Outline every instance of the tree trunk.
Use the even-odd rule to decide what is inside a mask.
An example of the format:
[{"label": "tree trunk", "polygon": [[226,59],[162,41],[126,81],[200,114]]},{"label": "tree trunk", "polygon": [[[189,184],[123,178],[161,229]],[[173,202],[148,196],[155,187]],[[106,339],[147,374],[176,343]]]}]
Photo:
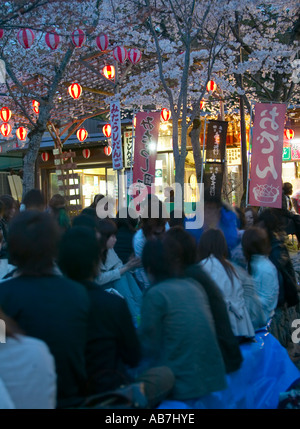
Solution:
[{"label": "tree trunk", "polygon": [[197,183],[201,183],[201,175],[203,160],[200,143],[201,122],[199,118],[196,118],[193,122],[193,127],[190,133],[191,141],[193,150],[193,154],[195,163],[196,174],[197,178]]}]

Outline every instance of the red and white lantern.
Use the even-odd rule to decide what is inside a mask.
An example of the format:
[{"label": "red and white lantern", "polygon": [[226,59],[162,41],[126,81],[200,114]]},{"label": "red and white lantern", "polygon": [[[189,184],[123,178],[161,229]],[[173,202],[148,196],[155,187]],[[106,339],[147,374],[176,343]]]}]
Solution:
[{"label": "red and white lantern", "polygon": [[78,48],[82,47],[85,42],[86,38],[85,34],[81,29],[77,29],[75,30],[74,30],[71,37],[72,39],[73,44]]},{"label": "red and white lantern", "polygon": [[107,138],[111,137],[111,125],[109,124],[105,124],[102,129],[103,133]]},{"label": "red and white lantern", "polygon": [[4,30],[2,29],[0,29],[0,40],[3,38],[4,34]]},{"label": "red and white lantern", "polygon": [[210,80],[207,84],[206,88],[209,93],[211,91],[212,92],[216,90],[217,88],[217,84],[212,80]]},{"label": "red and white lantern", "polygon": [[52,50],[56,50],[59,44],[60,40],[60,36],[54,31],[50,32],[48,32],[45,36],[45,41],[48,47]]},{"label": "red and white lantern", "polygon": [[4,122],[8,122],[11,117],[12,112],[11,111],[8,107],[3,107],[0,112],[0,116],[2,121]]},{"label": "red and white lantern", "polygon": [[85,128],[82,128],[78,129],[78,130],[76,134],[79,141],[82,142],[87,139],[88,133]]},{"label": "red and white lantern", "polygon": [[33,111],[37,114],[39,113],[39,109],[40,103],[38,101],[34,100],[32,102]]},{"label": "red and white lantern", "polygon": [[49,159],[49,153],[47,152],[43,152],[41,155],[41,157],[42,161],[47,162]]},{"label": "red and white lantern", "polygon": [[130,49],[128,53],[128,57],[129,61],[133,64],[137,64],[141,59],[142,54],[141,51],[135,48],[134,49]]},{"label": "red and white lantern", "polygon": [[73,83],[73,84],[69,86],[68,91],[72,98],[75,99],[79,99],[82,93],[82,87],[77,83]]},{"label": "red and white lantern", "polygon": [[291,129],[284,129],[284,137],[289,140],[293,139],[295,134],[293,130]]},{"label": "red and white lantern", "polygon": [[203,100],[201,100],[200,103],[200,109],[202,110],[203,109],[205,105],[205,101]]},{"label": "red and white lantern", "polygon": [[113,52],[113,56],[115,60],[122,64],[125,62],[128,56],[128,53],[126,48],[122,46],[117,46],[119,47],[114,48]]},{"label": "red and white lantern", "polygon": [[112,152],[112,148],[109,146],[105,146],[104,148],[104,152],[106,156],[110,156]]},{"label": "red and white lantern", "polygon": [[20,45],[26,49],[29,49],[33,43],[35,37],[33,31],[30,29],[20,29],[17,35],[17,39]]},{"label": "red and white lantern", "polygon": [[109,41],[107,34],[101,33],[96,37],[96,44],[100,51],[106,51],[108,47]]},{"label": "red and white lantern", "polygon": [[0,128],[0,130],[1,134],[5,137],[8,137],[10,134],[12,130],[12,129],[11,125],[7,123],[3,123]]},{"label": "red and white lantern", "polygon": [[166,122],[170,119],[171,115],[171,111],[165,108],[163,108],[161,112],[161,117],[164,122]]},{"label": "red and white lantern", "polygon": [[114,78],[115,74],[115,70],[114,66],[109,65],[105,65],[102,70],[102,72],[105,77],[110,80]]},{"label": "red and white lantern", "polygon": [[89,158],[91,154],[89,149],[83,149],[82,154],[85,159],[88,159]]},{"label": "red and white lantern", "polygon": [[16,131],[17,138],[22,141],[24,141],[26,139],[27,133],[27,129],[23,127],[19,127]]}]

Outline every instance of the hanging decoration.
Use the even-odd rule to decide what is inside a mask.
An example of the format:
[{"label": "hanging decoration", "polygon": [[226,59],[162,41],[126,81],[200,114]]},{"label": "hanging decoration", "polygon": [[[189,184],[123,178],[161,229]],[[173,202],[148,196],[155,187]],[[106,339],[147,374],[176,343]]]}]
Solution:
[{"label": "hanging decoration", "polygon": [[217,89],[217,84],[212,80],[210,80],[207,84],[206,88],[209,93],[210,91],[213,92]]},{"label": "hanging decoration", "polygon": [[43,152],[41,155],[41,157],[42,161],[47,162],[49,159],[49,153],[47,152]]},{"label": "hanging decoration", "polygon": [[108,138],[112,137],[111,136],[111,125],[109,124],[105,124],[102,129],[104,135]]},{"label": "hanging decoration", "polygon": [[60,41],[60,37],[57,33],[56,31],[50,31],[52,32],[48,32],[45,36],[45,41],[48,47],[52,50],[56,50],[58,46]]},{"label": "hanging decoration", "polygon": [[87,139],[88,133],[85,128],[82,128],[78,129],[78,130],[76,134],[79,141],[82,142]]},{"label": "hanging decoration", "polygon": [[200,103],[200,108],[202,111],[205,105],[205,101],[203,100],[201,100]]},{"label": "hanging decoration", "polygon": [[39,109],[40,103],[38,101],[34,100],[32,100],[32,104],[33,110],[37,115],[39,113]]},{"label": "hanging decoration", "polygon": [[128,56],[128,53],[126,48],[122,46],[117,46],[113,51],[113,56],[115,60],[122,64],[125,62]]},{"label": "hanging decoration", "polygon": [[3,38],[4,34],[4,30],[2,29],[0,29],[0,40]]},{"label": "hanging decoration", "polygon": [[3,123],[0,128],[0,130],[1,134],[5,137],[8,137],[10,134],[12,129],[11,125],[7,123]]},{"label": "hanging decoration", "polygon": [[73,44],[78,48],[82,47],[86,40],[86,37],[84,32],[80,29],[75,29],[77,30],[74,30],[71,37],[72,39]]},{"label": "hanging decoration", "polygon": [[106,51],[108,47],[109,41],[107,34],[101,33],[96,37],[96,44],[100,51]]},{"label": "hanging decoration", "polygon": [[11,111],[8,107],[3,107],[0,112],[0,116],[2,121],[4,122],[8,122],[11,117],[12,112]]},{"label": "hanging decoration", "polygon": [[82,87],[77,83],[73,83],[68,87],[68,91],[72,98],[75,99],[79,99],[82,93]]},{"label": "hanging decoration", "polygon": [[17,39],[20,45],[26,49],[29,49],[33,43],[35,37],[33,31],[30,29],[20,29],[17,35]]},{"label": "hanging decoration", "polygon": [[105,65],[102,70],[103,75],[108,79],[110,80],[114,78],[115,76],[115,70],[114,66],[109,65]]},{"label": "hanging decoration", "polygon": [[135,48],[131,49],[130,49],[128,53],[128,57],[129,61],[133,64],[138,64],[136,63],[140,62],[142,54],[141,51]]},{"label": "hanging decoration", "polygon": [[89,149],[83,149],[82,154],[85,159],[91,158],[90,157],[91,153]]},{"label": "hanging decoration", "polygon": [[105,146],[104,148],[104,152],[106,156],[110,156],[112,152],[112,150],[111,146]]},{"label": "hanging decoration", "polygon": [[171,115],[171,111],[165,108],[163,108],[161,112],[161,116],[162,120],[166,122],[170,119]]},{"label": "hanging decoration", "polygon": [[291,129],[284,129],[284,137],[289,140],[293,139],[294,138],[294,134],[295,134],[293,130]]},{"label": "hanging decoration", "polygon": [[17,138],[22,141],[24,141],[26,139],[27,133],[28,132],[26,128],[22,127],[19,127],[16,131]]}]

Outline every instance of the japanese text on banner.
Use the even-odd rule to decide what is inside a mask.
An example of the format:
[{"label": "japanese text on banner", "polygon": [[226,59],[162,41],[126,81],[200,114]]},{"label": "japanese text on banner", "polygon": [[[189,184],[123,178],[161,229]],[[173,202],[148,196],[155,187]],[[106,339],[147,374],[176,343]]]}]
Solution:
[{"label": "japanese text on banner", "polygon": [[120,105],[120,101],[112,101],[110,104],[110,110],[111,132],[111,136],[112,158],[112,165],[114,170],[119,170],[123,168],[122,144],[121,137],[121,124]]}]

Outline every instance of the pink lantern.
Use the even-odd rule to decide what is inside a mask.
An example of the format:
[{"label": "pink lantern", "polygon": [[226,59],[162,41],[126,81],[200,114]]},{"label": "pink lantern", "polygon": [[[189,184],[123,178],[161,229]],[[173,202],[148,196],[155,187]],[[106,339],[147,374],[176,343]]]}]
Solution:
[{"label": "pink lantern", "polygon": [[89,158],[91,154],[89,149],[83,149],[82,154],[85,159],[88,159]]},{"label": "pink lantern", "polygon": [[41,155],[41,157],[42,161],[47,162],[49,159],[49,153],[47,152],[43,152]]},{"label": "pink lantern", "polygon": [[45,35],[45,39],[46,43],[51,50],[56,50],[59,44],[60,38],[58,34],[54,31],[50,32],[49,32]]},{"label": "pink lantern", "polygon": [[113,56],[115,60],[122,64],[125,62],[128,56],[128,53],[126,48],[122,46],[117,46],[119,47],[114,48],[113,52]]},{"label": "pink lantern", "polygon": [[33,111],[37,114],[39,113],[39,107],[40,103],[38,101],[34,100],[32,100]]},{"label": "pink lantern", "polygon": [[30,29],[20,29],[17,35],[17,39],[21,46],[25,48],[26,49],[30,48],[33,43],[35,37],[33,31]]},{"label": "pink lantern", "polygon": [[100,33],[96,38],[96,44],[100,51],[106,51],[109,43],[108,36],[106,34],[102,33]]},{"label": "pink lantern", "polygon": [[82,47],[85,42],[86,38],[85,34],[81,29],[77,29],[75,30],[74,30],[71,37],[72,39],[73,44],[78,48]]},{"label": "pink lantern", "polygon": [[68,91],[72,98],[75,99],[79,99],[81,95],[82,91],[82,87],[77,83],[74,83],[68,87]]},{"label": "pink lantern", "polygon": [[111,125],[109,124],[105,124],[102,129],[103,133],[107,138],[111,137]]},{"label": "pink lantern", "polygon": [[3,107],[0,112],[0,116],[3,122],[8,122],[11,117],[12,112],[11,111],[8,107]]},{"label": "pink lantern", "polygon": [[161,112],[161,118],[162,118],[164,122],[166,122],[170,119],[171,115],[171,111],[165,108],[163,108]]},{"label": "pink lantern", "polygon": [[110,156],[112,152],[112,148],[109,146],[105,146],[104,148],[104,152],[106,156]]},{"label": "pink lantern", "polygon": [[80,128],[77,132],[76,134],[78,139],[80,142],[84,141],[87,137],[88,136],[88,132],[83,128]]},{"label": "pink lantern", "polygon": [[4,34],[4,30],[2,29],[0,29],[0,41],[2,39]]},{"label": "pink lantern", "polygon": [[130,49],[128,53],[128,57],[129,61],[133,64],[137,64],[141,59],[142,53],[141,55],[141,51],[135,48],[134,49]]},{"label": "pink lantern", "polygon": [[19,127],[16,131],[17,138],[22,141],[24,141],[26,139],[27,133],[27,129],[23,127]]}]

